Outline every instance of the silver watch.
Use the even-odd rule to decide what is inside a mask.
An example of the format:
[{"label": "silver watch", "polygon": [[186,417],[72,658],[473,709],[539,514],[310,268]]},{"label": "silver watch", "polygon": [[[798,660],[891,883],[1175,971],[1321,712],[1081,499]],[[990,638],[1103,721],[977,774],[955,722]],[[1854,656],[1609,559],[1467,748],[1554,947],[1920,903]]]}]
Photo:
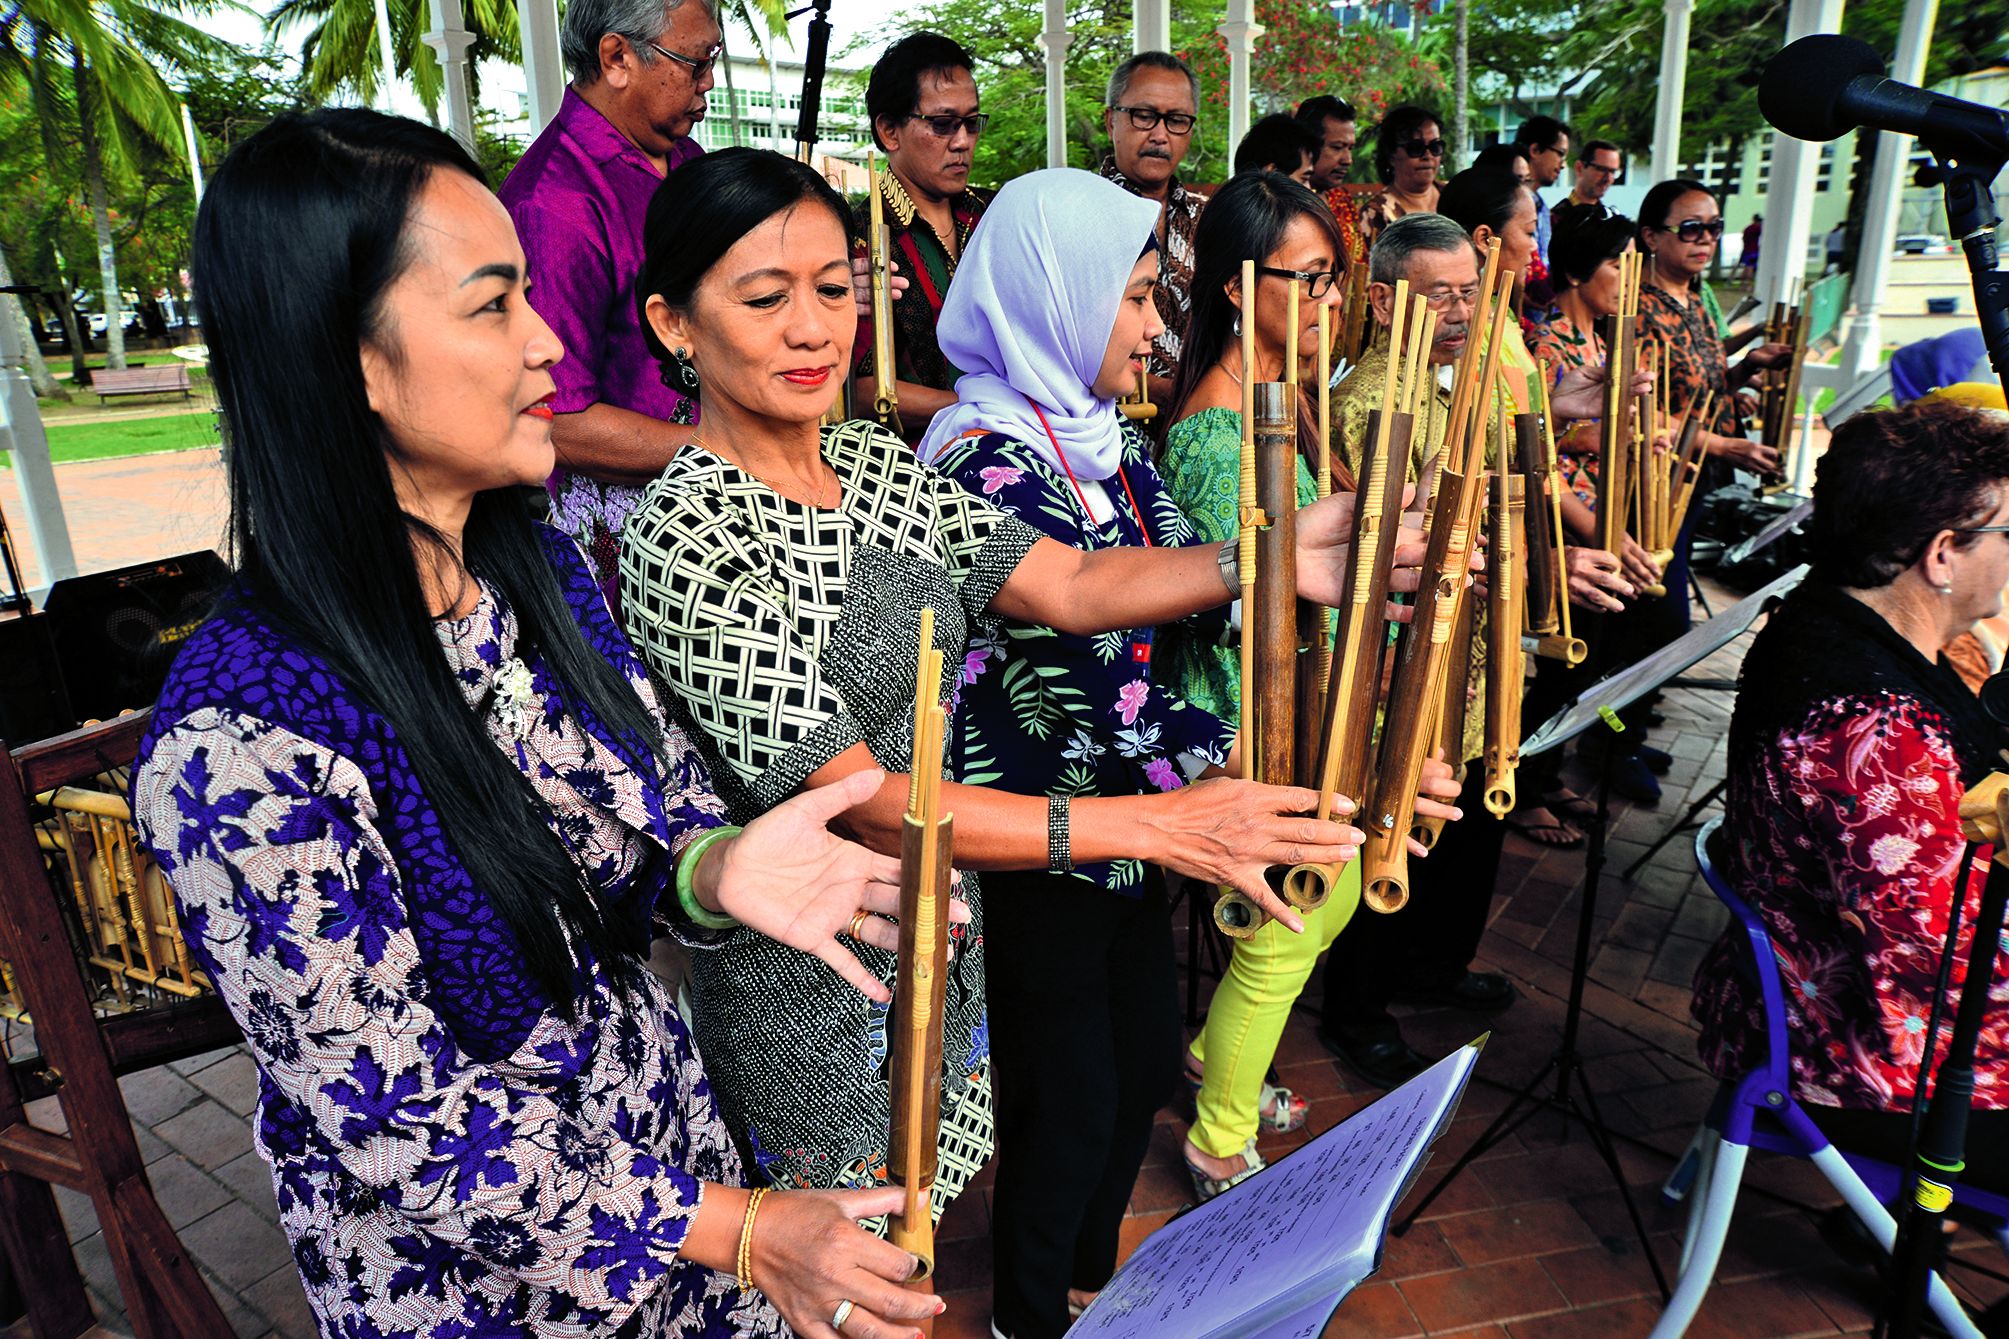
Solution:
[{"label": "silver watch", "polygon": [[1244,592],[1239,570],[1239,541],[1228,541],[1223,543],[1217,552],[1216,562],[1221,578],[1232,597],[1239,598]]}]

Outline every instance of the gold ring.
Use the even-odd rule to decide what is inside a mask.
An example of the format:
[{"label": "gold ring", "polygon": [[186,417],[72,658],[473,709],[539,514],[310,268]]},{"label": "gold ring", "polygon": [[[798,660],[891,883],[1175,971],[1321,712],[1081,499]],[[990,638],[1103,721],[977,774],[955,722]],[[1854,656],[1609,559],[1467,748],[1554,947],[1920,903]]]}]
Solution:
[{"label": "gold ring", "polygon": [[862,931],[866,922],[870,918],[871,913],[862,908],[850,919],[847,934],[855,940],[862,940]]}]

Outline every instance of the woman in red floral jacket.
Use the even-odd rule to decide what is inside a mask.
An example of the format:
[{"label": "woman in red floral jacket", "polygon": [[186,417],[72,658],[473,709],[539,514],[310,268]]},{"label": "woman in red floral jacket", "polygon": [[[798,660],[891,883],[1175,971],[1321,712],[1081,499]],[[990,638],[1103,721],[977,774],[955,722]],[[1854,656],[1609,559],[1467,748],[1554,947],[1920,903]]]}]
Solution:
[{"label": "woman in red floral jacket", "polygon": [[[1956,887],[1964,894],[1952,980],[1962,978],[1980,884],[1963,876],[1958,801],[1996,764],[2004,738],[1940,652],[1978,619],[1998,615],[2009,574],[2009,426],[1993,416],[1949,405],[1920,405],[1857,416],[1838,429],[1819,467],[1812,532],[1814,572],[1775,612],[1750,649],[1731,729],[1723,872],[1768,924],[1785,988],[1795,1094],[1837,1144],[1880,1156],[1903,1157],[1936,975]],[[1698,970],[1692,1011],[1701,1023],[1701,1058],[1721,1077],[1745,1072],[1763,1051],[1761,1000],[1740,969],[1741,935],[1733,926]],[[1978,1045],[1968,1181],[2009,1191],[2009,1003],[1997,1003]]]}]

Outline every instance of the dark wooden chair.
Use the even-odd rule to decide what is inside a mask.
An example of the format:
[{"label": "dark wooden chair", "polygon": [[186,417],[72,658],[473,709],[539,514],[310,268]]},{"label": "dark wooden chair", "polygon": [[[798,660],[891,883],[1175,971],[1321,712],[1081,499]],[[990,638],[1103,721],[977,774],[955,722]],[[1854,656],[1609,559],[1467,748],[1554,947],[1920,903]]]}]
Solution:
[{"label": "dark wooden chair", "polygon": [[[0,762],[0,959],[6,960],[14,998],[31,1017],[39,1054],[14,1061],[0,1072],[0,1273],[12,1273],[37,1339],[70,1339],[95,1322],[51,1187],[63,1185],[91,1198],[137,1339],[211,1339],[231,1333],[221,1310],[166,1218],[149,1184],[118,1077],[232,1044],[241,1037],[221,1003],[188,968],[177,925],[162,933],[173,904],[148,906],[148,877],[118,816],[123,806],[97,778],[131,764],[148,714],[138,713],[14,749]],[[54,1095],[68,1128],[61,1134],[29,1124],[26,1103]],[[80,868],[86,846],[98,867],[88,880]],[[90,896],[92,879],[115,892]]]}]

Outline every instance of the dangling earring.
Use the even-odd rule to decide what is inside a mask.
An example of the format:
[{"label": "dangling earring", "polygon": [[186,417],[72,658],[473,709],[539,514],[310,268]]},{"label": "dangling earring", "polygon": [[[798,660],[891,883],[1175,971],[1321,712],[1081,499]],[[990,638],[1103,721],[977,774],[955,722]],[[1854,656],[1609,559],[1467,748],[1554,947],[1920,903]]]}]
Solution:
[{"label": "dangling earring", "polygon": [[1239,339],[1242,333],[1241,316],[1239,311],[1234,318],[1232,325],[1231,333],[1234,338]]},{"label": "dangling earring", "polygon": [[1944,596],[1950,596],[1953,588],[1950,583],[1940,585],[1938,588],[1939,593]]},{"label": "dangling earring", "polygon": [[682,345],[672,350],[667,366],[662,369],[661,378],[666,387],[690,399],[696,399],[699,393],[699,380],[694,367],[689,360],[688,352]]}]

